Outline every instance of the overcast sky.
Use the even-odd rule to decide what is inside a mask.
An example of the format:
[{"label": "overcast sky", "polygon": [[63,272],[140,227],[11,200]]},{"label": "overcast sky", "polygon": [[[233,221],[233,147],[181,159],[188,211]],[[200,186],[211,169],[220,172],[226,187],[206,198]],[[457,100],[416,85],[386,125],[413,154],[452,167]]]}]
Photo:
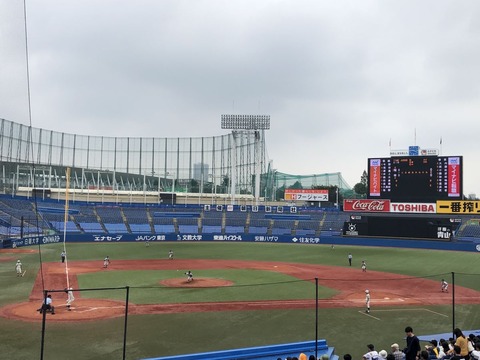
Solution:
[{"label": "overcast sky", "polygon": [[[301,175],[340,172],[351,187],[358,182],[369,157],[388,157],[390,150],[405,149],[410,145],[439,150],[444,155],[464,155],[464,194],[480,193],[480,1],[412,1],[228,0],[138,0],[134,1],[94,0],[71,1],[57,0],[26,0],[32,120],[33,126],[62,132],[104,136],[165,137],[205,137],[225,134],[220,125],[220,114],[271,114],[271,127],[266,136],[268,155],[277,171]],[[0,117],[29,125],[23,0],[0,0]]]}]

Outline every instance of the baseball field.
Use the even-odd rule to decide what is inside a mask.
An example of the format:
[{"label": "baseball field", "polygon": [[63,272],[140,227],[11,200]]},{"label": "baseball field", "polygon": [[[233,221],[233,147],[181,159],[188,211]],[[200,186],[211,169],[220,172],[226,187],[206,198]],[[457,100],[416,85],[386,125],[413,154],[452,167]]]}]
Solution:
[{"label": "baseball field", "polygon": [[[454,326],[467,330],[480,328],[480,258],[478,253],[410,249],[297,244],[156,242],[147,247],[142,243],[67,243],[67,263],[61,263],[60,256],[65,244],[56,244],[0,250],[0,357],[7,359],[38,359],[42,348],[42,317],[37,310],[41,305],[43,290],[58,290],[51,293],[56,311],[55,315],[47,314],[43,351],[44,359],[121,359],[126,328],[126,359],[135,359],[309,340],[315,339],[316,315],[316,298],[318,295],[318,336],[336,349],[336,355],[351,353],[356,360],[366,351],[366,344],[373,343],[378,350],[388,349],[394,341],[404,346],[404,326],[411,325],[417,335],[450,332]],[[75,300],[72,304],[72,312],[67,310],[64,289],[68,283],[74,290]],[[365,289],[371,293],[371,313],[365,313]],[[15,272],[15,262],[20,259],[26,275],[18,277]],[[440,282],[443,277],[450,283],[449,293],[441,292]],[[111,261],[107,269],[103,267],[103,259],[108,255]],[[190,269],[195,279],[189,283],[185,274]],[[360,267],[361,259],[367,262],[367,271],[363,272]],[[174,250],[174,260],[168,259],[168,250]],[[348,253],[353,255],[352,267],[348,263]]]}]

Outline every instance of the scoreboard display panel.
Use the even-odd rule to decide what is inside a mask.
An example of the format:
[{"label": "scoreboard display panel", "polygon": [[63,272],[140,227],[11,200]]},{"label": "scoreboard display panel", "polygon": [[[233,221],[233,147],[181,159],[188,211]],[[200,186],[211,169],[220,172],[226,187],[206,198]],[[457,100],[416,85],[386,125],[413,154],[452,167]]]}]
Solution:
[{"label": "scoreboard display panel", "polygon": [[457,200],[462,198],[462,192],[463,160],[461,156],[400,156],[402,157],[379,158],[368,158],[368,184],[367,199],[389,199],[393,202],[434,202],[438,200]]}]

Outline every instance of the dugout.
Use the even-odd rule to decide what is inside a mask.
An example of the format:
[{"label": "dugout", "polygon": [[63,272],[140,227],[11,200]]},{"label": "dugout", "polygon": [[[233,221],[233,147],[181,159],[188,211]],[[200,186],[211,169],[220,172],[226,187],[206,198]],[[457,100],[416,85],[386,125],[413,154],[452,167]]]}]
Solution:
[{"label": "dugout", "polygon": [[383,237],[406,238],[421,238],[450,241],[453,232],[459,224],[457,219],[430,216],[414,217],[386,216],[364,215],[352,215],[348,221],[344,222],[343,231],[343,236],[362,236]]}]

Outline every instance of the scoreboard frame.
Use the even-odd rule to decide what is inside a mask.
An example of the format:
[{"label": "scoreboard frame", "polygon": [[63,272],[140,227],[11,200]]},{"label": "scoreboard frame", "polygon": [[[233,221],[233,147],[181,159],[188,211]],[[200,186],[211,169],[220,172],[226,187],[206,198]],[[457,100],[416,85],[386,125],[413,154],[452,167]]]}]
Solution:
[{"label": "scoreboard frame", "polygon": [[406,202],[429,203],[439,200],[461,200],[463,196],[463,156],[431,156],[396,156],[385,158],[368,158],[368,176],[367,199],[388,199],[393,202]]}]

